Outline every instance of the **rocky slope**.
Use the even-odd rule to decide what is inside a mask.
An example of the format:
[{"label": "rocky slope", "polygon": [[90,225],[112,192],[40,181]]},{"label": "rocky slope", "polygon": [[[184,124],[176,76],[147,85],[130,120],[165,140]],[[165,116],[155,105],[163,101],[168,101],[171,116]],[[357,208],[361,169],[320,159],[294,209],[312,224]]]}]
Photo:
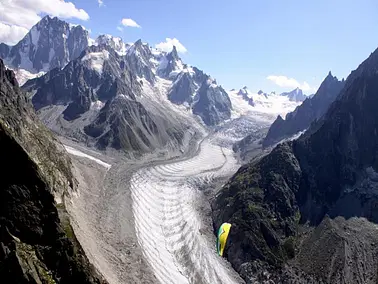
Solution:
[{"label": "rocky slope", "polygon": [[376,110],[378,103],[378,49],[356,70],[352,72],[338,98],[331,106],[324,116],[310,127],[306,134],[297,140],[279,145],[269,154],[259,161],[243,166],[224,187],[213,204],[214,214],[214,224],[216,228],[223,222],[231,222],[233,226],[231,230],[227,251],[227,258],[249,283],[321,283],[377,283],[378,252],[376,231],[378,220],[378,213],[376,205],[378,201],[377,186],[378,116]]},{"label": "rocky slope", "polygon": [[101,283],[99,279],[84,254],[74,235],[62,202],[58,207],[53,199],[60,203],[62,196],[76,189],[76,182],[71,172],[71,163],[62,145],[57,142],[50,133],[38,120],[29,102],[20,89],[12,71],[6,70],[2,60],[0,60],[0,144],[1,148],[0,155],[2,173],[0,197],[0,242],[1,246],[0,255],[0,274],[2,279],[12,279],[12,283],[68,283],[73,281],[83,283]]},{"label": "rocky slope", "polygon": [[340,81],[330,73],[324,80],[316,93],[313,97],[307,99],[292,112],[287,114],[285,120],[280,115],[271,126],[266,137],[263,142],[263,146],[266,147],[270,146],[280,141],[308,128],[312,122],[322,117],[328,109],[331,104],[337,97],[344,85],[344,80]]}]

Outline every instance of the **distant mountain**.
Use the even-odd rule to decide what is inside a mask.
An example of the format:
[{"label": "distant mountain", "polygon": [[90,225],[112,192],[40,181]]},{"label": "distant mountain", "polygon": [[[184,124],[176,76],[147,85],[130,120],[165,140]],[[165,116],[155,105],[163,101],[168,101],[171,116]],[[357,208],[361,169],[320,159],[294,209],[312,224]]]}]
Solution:
[{"label": "distant mountain", "polygon": [[272,145],[299,132],[307,129],[313,121],[320,119],[322,115],[326,112],[331,104],[340,92],[344,85],[344,81],[340,81],[335,77],[330,72],[323,82],[314,96],[305,100],[305,101],[292,112],[287,114],[285,120],[280,115],[271,126],[266,137],[263,142],[263,146],[267,147]]},{"label": "distant mountain", "polygon": [[292,99],[288,96],[281,95],[277,95],[275,92],[267,93],[261,90],[256,93],[249,90],[248,87],[245,86],[238,91],[234,90],[229,91],[228,93],[232,103],[233,109],[235,113],[246,114],[253,112],[259,112],[259,113],[277,116],[278,114],[283,115],[295,109],[301,102]]},{"label": "distant mountain", "polygon": [[14,73],[6,68],[0,58],[0,156],[2,177],[0,181],[0,240],[1,246],[0,261],[1,265],[0,277],[9,283],[67,283],[71,282],[88,283],[103,283],[94,270],[85,255],[72,230],[64,204],[63,196],[67,196],[77,189],[77,182],[73,176],[71,162],[64,148],[52,134],[38,119],[30,103],[18,86]]},{"label": "distant mountain", "polygon": [[302,90],[298,88],[297,88],[290,92],[285,92],[280,94],[281,96],[285,96],[289,98],[290,101],[301,102],[303,102],[307,97],[308,96],[304,95]]},{"label": "distant mountain", "polygon": [[340,82],[330,74],[326,79],[313,99],[322,95],[334,97],[334,92],[325,91],[338,89],[341,84],[345,86],[323,116],[312,124],[307,132],[297,140],[279,145],[268,155],[259,160],[241,167],[219,193],[213,205],[213,214],[216,228],[225,221],[232,224],[226,251],[227,258],[248,283],[347,283],[377,283],[378,251],[378,237],[376,230],[378,223],[377,195],[378,147],[378,49],[348,77],[345,83]]},{"label": "distant mountain", "polygon": [[46,16],[33,27],[21,41],[14,46],[8,46],[2,43],[0,46],[0,56],[9,67],[16,69],[23,69],[31,73],[37,73],[41,71],[46,72],[57,67],[63,67],[72,60],[78,57],[81,53],[89,44],[89,36],[87,31],[79,25],[75,26],[69,24],[56,18]]}]

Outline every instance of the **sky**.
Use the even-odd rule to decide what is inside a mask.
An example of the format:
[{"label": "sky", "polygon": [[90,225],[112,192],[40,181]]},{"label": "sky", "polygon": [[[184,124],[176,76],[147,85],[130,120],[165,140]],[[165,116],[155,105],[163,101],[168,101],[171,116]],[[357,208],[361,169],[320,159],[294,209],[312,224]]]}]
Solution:
[{"label": "sky", "polygon": [[378,47],[378,0],[319,0],[315,1],[295,0],[265,0],[261,1],[247,0],[226,1],[220,0],[69,0],[0,0],[0,42],[15,43],[44,15],[48,14],[85,27],[90,31],[92,38],[105,33],[120,37],[126,42],[133,42],[139,39],[162,49],[169,49],[176,45],[184,62],[197,67],[217,80],[218,84],[228,89],[248,86],[251,91],[279,92],[288,91],[300,86],[307,95],[314,93],[329,71],[340,79],[345,78]]}]

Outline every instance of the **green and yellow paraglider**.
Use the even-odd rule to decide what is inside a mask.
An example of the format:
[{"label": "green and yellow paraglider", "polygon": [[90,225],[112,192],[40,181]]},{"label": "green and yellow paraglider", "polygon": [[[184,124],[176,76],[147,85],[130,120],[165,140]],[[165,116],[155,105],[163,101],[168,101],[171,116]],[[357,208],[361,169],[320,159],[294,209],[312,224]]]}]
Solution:
[{"label": "green and yellow paraglider", "polygon": [[218,231],[217,240],[217,251],[218,255],[223,256],[224,251],[227,241],[231,226],[231,224],[229,223],[223,223],[220,227]]}]

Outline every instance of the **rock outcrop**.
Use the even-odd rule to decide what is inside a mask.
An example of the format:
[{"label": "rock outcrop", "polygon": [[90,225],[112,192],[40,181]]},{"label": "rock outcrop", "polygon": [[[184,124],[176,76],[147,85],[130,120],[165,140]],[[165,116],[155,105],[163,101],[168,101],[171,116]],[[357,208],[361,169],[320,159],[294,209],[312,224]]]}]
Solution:
[{"label": "rock outcrop", "polygon": [[[12,71],[6,70],[2,60],[0,60],[0,156],[2,172],[0,198],[0,279],[14,283],[102,283],[89,263],[74,235],[62,202],[62,196],[76,189],[76,182],[71,171],[71,163],[63,147],[39,121],[26,97],[21,91]],[[55,200],[61,203],[57,207]]]}]

